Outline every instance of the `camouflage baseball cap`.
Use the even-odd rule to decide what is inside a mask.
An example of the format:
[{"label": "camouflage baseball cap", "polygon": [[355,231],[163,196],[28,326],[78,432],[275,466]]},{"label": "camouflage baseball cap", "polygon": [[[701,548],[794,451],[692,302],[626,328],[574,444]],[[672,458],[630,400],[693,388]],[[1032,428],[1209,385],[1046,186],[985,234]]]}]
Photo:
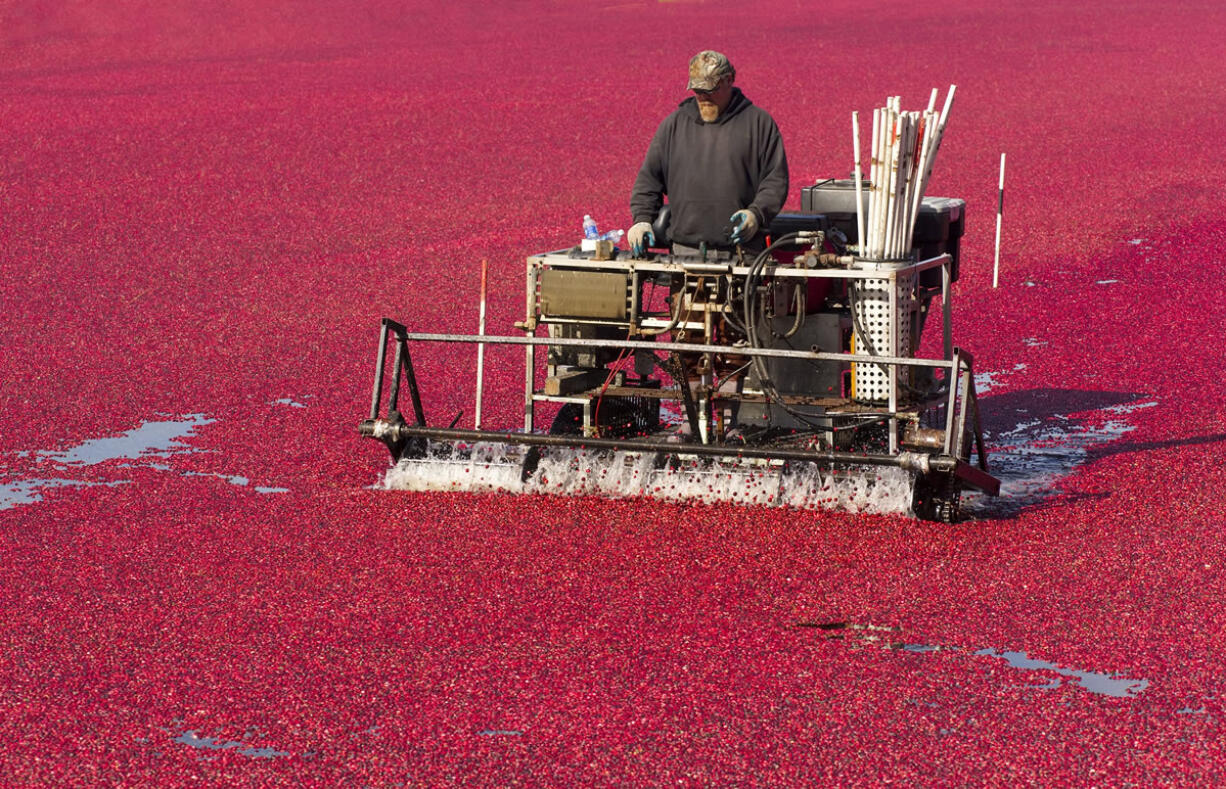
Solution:
[{"label": "camouflage baseball cap", "polygon": [[710,50],[704,50],[695,55],[689,62],[689,80],[687,90],[693,90],[710,91],[715,89],[721,79],[725,77],[735,77],[735,70],[726,56],[721,53]]}]

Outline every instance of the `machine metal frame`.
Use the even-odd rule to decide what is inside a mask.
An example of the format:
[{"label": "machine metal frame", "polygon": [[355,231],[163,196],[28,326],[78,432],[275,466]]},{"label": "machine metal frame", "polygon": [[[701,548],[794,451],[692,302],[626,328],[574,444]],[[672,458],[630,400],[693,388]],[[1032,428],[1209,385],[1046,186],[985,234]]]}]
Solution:
[{"label": "machine metal frame", "polygon": [[[940,288],[916,288],[925,308],[910,311],[908,336],[917,343],[928,304],[938,293],[942,297],[943,359],[851,352],[846,349],[796,349],[713,342],[712,324],[730,309],[731,298],[705,304],[701,317],[653,314],[643,309],[643,285],[649,281],[688,282],[695,277],[734,286],[754,273],[743,258],[707,260],[673,255],[647,259],[592,260],[569,249],[529,257],[525,266],[525,320],[516,324],[523,336],[413,333],[397,321],[382,319],[370,415],[359,431],[386,444],[394,460],[423,456],[428,442],[445,441],[460,446],[489,442],[529,446],[523,473],[530,476],[539,447],[560,446],[654,454],[659,457],[718,458],[813,464],[838,468],[893,466],[909,471],[916,477],[915,513],[930,520],[956,520],[961,489],[969,487],[997,496],[1000,482],[990,475],[977,411],[972,354],[952,345],[951,256],[945,253],[925,260],[873,261],[828,255],[788,265],[772,260],[758,272],[763,281],[802,286],[811,279],[840,280],[850,285],[858,280],[888,281],[891,347],[897,348],[900,334],[899,281],[937,268],[942,272]],[[884,446],[874,449],[823,446],[812,439],[794,446],[728,440],[698,415],[711,415],[715,403],[771,403],[772,399],[760,390],[713,391],[709,381],[692,381],[684,364],[711,371],[714,358],[802,360],[836,366],[866,365],[944,371],[944,389],[924,398],[902,390],[896,374],[889,374],[888,397],[869,403],[845,395],[785,394],[774,401],[819,408],[832,420],[851,415],[886,425]],[[524,346],[523,431],[456,428],[428,426],[409,347],[417,342]],[[589,352],[649,353],[663,367],[657,353],[665,353],[678,364],[673,387],[628,386],[609,372],[602,385],[550,393],[538,384],[538,347]],[[690,435],[599,435],[591,404],[619,398],[674,400],[684,404]],[[541,281],[545,272],[569,272],[600,287],[601,316],[549,314],[543,305]],[[536,409],[541,402],[568,403],[582,408],[581,431],[562,435],[538,430]],[[626,339],[536,335],[539,327],[606,327],[626,332]],[[945,423],[916,440],[920,418],[935,415]],[[399,399],[402,381],[410,391],[411,422],[401,413]],[[395,344],[390,382],[386,367],[389,341]],[[625,304],[618,306],[618,276],[625,282]],[[798,234],[797,246],[814,243],[813,234]],[[383,390],[388,389],[387,412],[381,416]],[[607,369],[600,363],[588,371],[600,375]],[[668,333],[673,341],[650,339]]]}]

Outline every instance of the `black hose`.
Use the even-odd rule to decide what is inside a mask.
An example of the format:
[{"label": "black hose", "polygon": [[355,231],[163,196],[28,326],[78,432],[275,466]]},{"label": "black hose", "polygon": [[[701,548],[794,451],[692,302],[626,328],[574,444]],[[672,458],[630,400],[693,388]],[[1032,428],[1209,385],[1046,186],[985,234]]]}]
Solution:
[{"label": "black hose", "polygon": [[[770,252],[782,246],[792,244],[800,235],[799,231],[786,234],[773,242],[756,256],[746,275],[743,298],[744,327],[747,338],[751,347],[759,349],[764,347],[758,335],[757,328],[764,311],[757,291],[762,272],[770,258]],[[759,379],[759,384],[768,400],[777,404],[786,412],[804,424],[818,430],[825,430],[828,426],[812,420],[823,417],[802,412],[786,404],[781,395],[770,378],[762,357],[754,356],[752,362]],[[785,336],[791,336],[794,331]]]}]

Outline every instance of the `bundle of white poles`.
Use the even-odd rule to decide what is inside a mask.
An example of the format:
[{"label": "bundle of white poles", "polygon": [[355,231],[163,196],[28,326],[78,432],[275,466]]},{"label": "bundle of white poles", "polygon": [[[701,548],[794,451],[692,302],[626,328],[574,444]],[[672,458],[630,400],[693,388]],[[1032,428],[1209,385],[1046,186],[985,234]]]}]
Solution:
[{"label": "bundle of white poles", "polygon": [[933,88],[927,110],[901,112],[899,96],[887,98],[886,106],[874,110],[870,160],[868,209],[865,217],[861,201],[862,189],[858,114],[853,112],[853,142],[855,149],[855,176],[857,199],[857,218],[861,257],[873,260],[899,260],[911,253],[915,222],[943,135],[956,88],[951,84],[941,113],[935,112],[938,90]]}]

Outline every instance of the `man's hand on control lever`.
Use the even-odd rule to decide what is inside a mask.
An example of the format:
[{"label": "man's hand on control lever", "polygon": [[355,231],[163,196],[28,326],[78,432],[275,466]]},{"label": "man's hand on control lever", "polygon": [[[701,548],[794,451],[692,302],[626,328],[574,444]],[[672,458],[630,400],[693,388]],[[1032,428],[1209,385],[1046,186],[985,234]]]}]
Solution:
[{"label": "man's hand on control lever", "polygon": [[649,245],[653,245],[655,241],[651,223],[645,222],[639,222],[631,227],[627,236],[633,257],[640,258],[645,254]]},{"label": "man's hand on control lever", "polygon": [[757,234],[758,226],[758,220],[756,215],[752,210],[744,209],[734,213],[729,219],[734,223],[730,240],[735,244],[741,244],[750,240]]}]

